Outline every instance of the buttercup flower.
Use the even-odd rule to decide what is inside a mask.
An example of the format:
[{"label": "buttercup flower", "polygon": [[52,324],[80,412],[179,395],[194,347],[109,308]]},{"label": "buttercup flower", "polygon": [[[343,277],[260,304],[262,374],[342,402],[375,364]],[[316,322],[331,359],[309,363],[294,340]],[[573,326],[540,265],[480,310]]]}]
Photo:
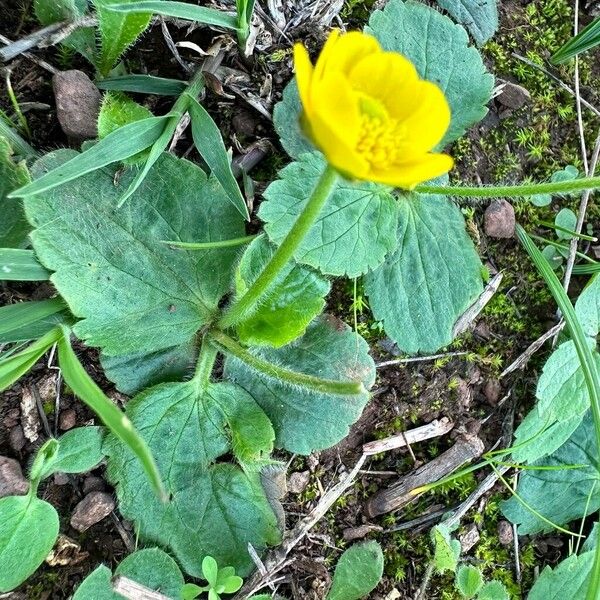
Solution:
[{"label": "buttercup flower", "polygon": [[342,34],[335,29],[330,35],[314,67],[304,46],[296,43],[294,50],[295,71],[303,112],[301,119],[303,130],[332,166],[349,178],[372,181],[409,189],[420,183],[448,172],[454,166],[451,156],[430,152],[442,139],[450,123],[450,110],[443,92],[433,83],[420,79],[413,64],[399,53],[384,51],[374,37],[358,32]]}]

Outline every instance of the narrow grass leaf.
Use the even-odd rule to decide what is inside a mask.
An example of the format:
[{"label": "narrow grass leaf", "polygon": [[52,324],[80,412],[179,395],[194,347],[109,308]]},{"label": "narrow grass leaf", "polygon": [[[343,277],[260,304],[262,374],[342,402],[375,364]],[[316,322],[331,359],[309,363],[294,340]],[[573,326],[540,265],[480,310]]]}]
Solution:
[{"label": "narrow grass leaf", "polygon": [[3,137],[7,139],[14,152],[23,158],[35,158],[40,154],[32,147],[0,116],[0,137]]},{"label": "narrow grass leaf", "polygon": [[187,86],[185,81],[140,74],[120,76],[106,78],[100,81],[96,84],[99,89],[113,91],[119,91],[166,96],[178,96],[184,92]]},{"label": "narrow grass leaf", "polygon": [[32,250],[28,250],[11,248],[0,248],[0,281],[45,281],[49,279],[50,273],[40,264]]},{"label": "narrow grass leaf", "polygon": [[57,297],[52,299],[37,301],[23,302],[0,307],[0,343],[6,342],[5,336],[10,333],[21,328],[26,325],[30,324],[61,311],[65,309],[66,305],[62,299]]},{"label": "narrow grass leaf", "polygon": [[154,14],[197,22],[209,25],[218,26],[234,30],[238,28],[238,22],[236,17],[218,10],[199,6],[181,2],[162,0],[144,0],[115,4],[105,7],[109,10],[126,13],[143,12],[150,12]]},{"label": "narrow grass leaf", "polygon": [[249,215],[247,207],[231,168],[231,159],[226,149],[219,129],[208,113],[193,97],[189,96],[189,113],[191,118],[192,134],[195,146],[227,194],[231,202],[244,218],[249,222]]},{"label": "narrow grass leaf", "polygon": [[598,17],[582,30],[578,35],[573,37],[554,54],[551,58],[552,64],[560,64],[569,60],[579,54],[588,50],[592,49],[600,44],[600,17]]},{"label": "narrow grass leaf", "polygon": [[11,193],[8,197],[26,197],[52,189],[112,163],[124,160],[144,150],[153,144],[163,132],[169,116],[159,116],[137,121],[124,126],[107,136],[84,152],[76,156],[59,167],[47,173],[33,182]]},{"label": "narrow grass leaf", "polygon": [[166,501],[167,496],[157,467],[153,457],[146,443],[133,427],[131,422],[125,414],[117,408],[88,375],[72,349],[66,329],[58,343],[58,357],[63,376],[66,382],[77,396],[94,411],[110,431],[122,441],[138,458],[153,488],[160,499]]}]

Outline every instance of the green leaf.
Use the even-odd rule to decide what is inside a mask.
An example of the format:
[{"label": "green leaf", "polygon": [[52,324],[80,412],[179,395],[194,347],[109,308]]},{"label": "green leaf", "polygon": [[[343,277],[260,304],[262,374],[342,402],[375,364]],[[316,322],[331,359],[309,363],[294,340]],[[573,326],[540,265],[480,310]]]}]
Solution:
[{"label": "green leaf", "polygon": [[367,275],[365,279],[365,289],[375,318],[382,321],[386,332],[398,345],[406,353],[432,352],[450,343],[453,338],[453,327],[456,321],[482,292],[482,265],[472,242],[466,232],[464,218],[459,208],[449,199],[444,196],[409,194],[399,200],[400,214],[397,236],[397,250],[386,259],[382,266]]},{"label": "green leaf", "polygon": [[485,584],[484,584],[477,596],[477,600],[510,600],[508,592],[505,586],[501,582],[497,581],[491,581]]},{"label": "green leaf", "polygon": [[78,397],[95,412],[108,429],[124,443],[136,457],[151,487],[160,501],[164,501],[165,493],[161,478],[153,457],[145,442],[134,428],[129,420],[102,391],[89,376],[77,358],[71,346],[66,333],[58,342],[58,360],[65,381],[74,393]]},{"label": "green leaf", "polygon": [[115,384],[118,390],[130,396],[148,387],[161,383],[179,381],[192,373],[197,355],[197,349],[193,338],[180,345],[153,352],[114,356],[101,355],[101,363],[107,378]]},{"label": "green leaf", "polygon": [[[550,179],[551,182],[571,181],[577,179],[579,175],[578,169],[572,165],[568,165],[563,169],[558,171],[553,174]],[[541,207],[549,205],[552,200],[552,194],[537,194],[530,197],[531,202],[536,206]],[[556,194],[560,196],[566,196],[569,194]]]},{"label": "green leaf", "polygon": [[[204,392],[193,379],[183,383],[162,384],[141,393],[127,404],[126,411],[134,425],[148,442],[161,470],[165,475],[167,488],[171,495],[170,503],[162,504],[152,495],[138,463],[126,449],[110,435],[105,448],[109,456],[108,471],[110,479],[116,483],[121,513],[134,522],[141,539],[158,543],[170,549],[187,572],[197,577],[201,576],[200,557],[211,555],[220,563],[233,565],[236,569],[247,573],[253,565],[246,548],[250,542],[259,553],[268,544],[278,543],[279,537],[275,517],[260,486],[258,474],[250,464],[271,452],[274,433],[266,416],[251,397],[239,387],[229,383],[209,384]],[[225,462],[215,462],[230,452],[248,466],[244,471],[225,458]]]},{"label": "green leaf", "polygon": [[[54,272],[51,279],[75,315],[83,319],[73,327],[76,335],[92,346],[100,346],[106,356],[118,356],[151,353],[189,343],[193,335],[213,317],[221,297],[229,288],[236,248],[220,249],[200,253],[171,249],[160,241],[166,239],[185,241],[230,239],[243,235],[243,221],[215,180],[208,180],[203,172],[190,162],[165,154],[152,169],[138,190],[123,209],[115,210],[116,201],[131,182],[131,173],[122,176],[117,186],[114,182],[115,169],[98,171],[48,194],[27,198],[26,207],[29,218],[37,228],[32,234],[33,244],[42,263]],[[60,153],[45,157],[46,164],[56,164],[64,154]]]},{"label": "green leaf", "polygon": [[581,293],[575,305],[575,311],[583,329],[585,334],[594,339],[598,334],[600,330],[600,275],[595,275]]},{"label": "green leaf", "polygon": [[[8,343],[31,340],[40,337],[52,328],[52,317],[64,310],[65,305],[61,298],[54,298],[50,300],[22,302],[0,307],[0,343]],[[33,332],[39,335],[29,335]]]},{"label": "green leaf", "polygon": [[20,352],[12,355],[4,359],[0,359],[0,391],[6,390],[24,374],[32,368],[35,364],[62,336],[62,331],[57,327],[55,327]]},{"label": "green leaf", "polygon": [[461,137],[470,126],[480,121],[487,113],[486,105],[490,100],[495,80],[486,70],[479,52],[469,45],[468,37],[463,27],[454,23],[434,9],[421,3],[390,0],[383,10],[372,12],[366,32],[374,35],[386,50],[402,53],[414,63],[421,77],[439,85],[444,92],[451,108],[452,118],[449,129],[441,143],[440,148]]},{"label": "green leaf", "polygon": [[0,571],[0,592],[7,592],[17,587],[31,575],[42,563],[52,548],[57,538],[59,529],[59,521],[57,512],[51,505],[29,494],[25,496],[11,496],[0,499],[0,563],[2,567]]},{"label": "green leaf", "polygon": [[594,552],[587,552],[578,556],[573,554],[561,562],[554,568],[546,566],[528,594],[528,600],[580,600],[585,597],[589,585],[594,557]]},{"label": "green leaf", "polygon": [[[347,435],[350,425],[357,420],[369,398],[368,393],[344,396],[325,394],[287,385],[280,381],[256,375],[255,371],[237,359],[228,356],[225,366],[225,374],[248,391],[268,415],[275,429],[277,446],[299,454],[308,454],[314,450],[331,447]],[[368,353],[368,345],[360,336],[352,332],[349,327],[332,317],[320,316],[310,324],[304,336],[292,343],[279,349],[263,348],[252,351],[255,355],[288,369],[338,381],[361,380],[367,390],[373,385],[375,378],[374,363]]]},{"label": "green leaf", "polygon": [[178,80],[139,74],[108,77],[96,83],[97,87],[102,90],[118,91],[166,96],[178,96],[182,94],[187,87],[187,82]]},{"label": "green leaf", "polygon": [[455,572],[460,554],[461,550],[461,545],[459,541],[451,538],[450,533],[447,526],[441,524],[433,528],[431,535],[434,543],[434,556],[433,560],[436,571],[440,573],[447,571]]},{"label": "green leaf", "polygon": [[231,29],[237,29],[238,23],[236,17],[219,10],[193,5],[188,3],[164,0],[135,0],[128,2],[114,3],[110,10],[125,13],[133,13],[142,11],[174,18],[192,21],[209,25],[213,25]]},{"label": "green leaf", "polygon": [[128,14],[120,13],[110,10],[112,4],[128,4],[127,0],[118,2],[114,0],[93,0],[99,22],[100,42],[100,52],[97,62],[98,71],[104,76],[108,75],[121,56],[138,38],[149,25],[151,17],[150,12]]},{"label": "green leaf", "polygon": [[[526,470],[521,473],[516,494],[546,518],[555,523],[562,524],[583,517],[589,499],[587,514],[591,514],[600,508],[600,474],[595,466],[597,454],[592,417],[588,412],[580,425],[566,443],[547,457],[534,463],[533,466],[556,467],[550,470]],[[541,520],[524,506],[514,497],[502,504],[502,511],[511,522],[519,524],[519,535],[525,535],[550,530],[549,525]],[[581,468],[561,468],[569,465],[585,465]]]},{"label": "green leaf", "polygon": [[[555,224],[561,228],[573,231],[576,229],[577,219],[577,215],[570,209],[564,208],[555,216]],[[558,240],[568,240],[572,239],[572,235],[563,231],[560,229],[555,229]]]},{"label": "green leaf", "polygon": [[384,558],[382,550],[378,542],[371,541],[353,545],[343,553],[336,566],[331,587],[325,600],[358,600],[368,595],[377,586],[383,575]]},{"label": "green leaf", "polygon": [[[48,191],[93,172],[113,163],[132,157],[152,145],[164,130],[166,120],[169,116],[160,116],[134,122],[121,127],[82,153],[75,153],[66,151],[53,153],[42,159],[41,166],[46,165],[47,172],[31,183],[13,192],[10,197],[26,197]],[[48,160],[48,156],[69,156],[71,160],[54,161]],[[54,168],[49,168],[51,163],[55,162]]]},{"label": "green leaf", "polygon": [[[115,575],[122,575],[153,590],[174,599],[179,598],[184,582],[180,569],[172,558],[163,551],[157,548],[149,548],[137,551],[125,558],[115,570]],[[108,567],[101,565],[88,575],[75,592],[72,600],[122,600],[122,596],[114,592],[112,588],[112,573]]]},{"label": "green leaf", "polygon": [[183,587],[181,591],[181,596],[182,600],[193,600],[199,596],[205,589],[195,584],[190,583],[186,583]]},{"label": "green leaf", "polygon": [[[294,256],[297,262],[309,265],[328,275],[344,275],[356,277],[381,264],[387,254],[396,247],[396,231],[398,216],[398,203],[385,189],[374,184],[362,182],[357,183],[341,180],[311,230],[300,245]],[[265,230],[271,241],[278,245],[282,242],[306,203],[324,168],[324,160],[320,154],[313,153],[301,156],[299,161],[288,165],[279,174],[280,179],[272,183],[264,193],[264,199],[257,214],[265,223]]]},{"label": "green leaf", "polygon": [[[0,247],[10,247],[19,248],[26,244],[30,227],[25,218],[21,202],[13,199],[8,199],[7,195],[14,190],[30,182],[30,175],[24,162],[14,163],[13,158],[13,152],[9,143],[4,137],[0,137],[0,213],[2,217],[0,221]],[[0,277],[5,273],[1,270]]]},{"label": "green leaf", "polygon": [[217,561],[211,556],[205,556],[202,562],[202,575],[205,580],[209,583],[211,587],[215,587],[217,582],[218,572],[219,571]]},{"label": "green leaf", "polygon": [[44,281],[49,279],[49,273],[40,263],[37,259],[34,252],[30,250],[11,248],[0,248],[0,280],[7,281]]},{"label": "green leaf", "polygon": [[222,186],[231,202],[245,219],[250,221],[247,205],[233,174],[231,166],[231,156],[226,149],[219,129],[206,110],[190,94],[189,99],[189,112],[191,120],[192,134],[195,146],[213,174]]},{"label": "green leaf", "polygon": [[59,446],[57,455],[50,469],[46,472],[45,477],[57,472],[70,473],[84,473],[89,471],[99,464],[104,459],[104,454],[102,450],[102,445],[104,434],[103,428],[95,426],[87,426],[72,429],[61,436],[58,440]]},{"label": "green leaf", "polygon": [[468,565],[461,565],[456,574],[456,586],[464,598],[473,598],[479,591],[482,587],[483,583],[483,579],[480,570],[475,567]]},{"label": "green leaf", "polygon": [[440,7],[447,11],[455,20],[463,25],[470,33],[479,46],[483,45],[486,42],[494,35],[498,28],[498,15],[497,0],[436,0]]},{"label": "green leaf", "polygon": [[578,35],[573,37],[551,57],[552,64],[560,64],[566,62],[577,55],[581,53],[596,47],[600,44],[600,18],[596,18],[588,25],[580,31]]},{"label": "green leaf", "polygon": [[293,158],[298,159],[302,154],[314,152],[315,148],[304,134],[301,128],[300,123],[301,105],[298,92],[296,79],[294,77],[285,88],[283,92],[282,100],[275,105],[273,113],[273,123],[282,145],[286,152]]},{"label": "green leaf", "polygon": [[[325,305],[324,297],[329,293],[330,285],[328,281],[310,268],[300,266],[292,262],[287,265],[272,285],[265,300],[258,305],[257,310],[237,326],[239,340],[250,345],[266,345],[277,347],[284,345],[302,335],[313,318],[322,312]],[[236,294],[242,296],[258,276],[275,251],[266,236],[262,235],[253,241],[242,256],[236,275]]]}]

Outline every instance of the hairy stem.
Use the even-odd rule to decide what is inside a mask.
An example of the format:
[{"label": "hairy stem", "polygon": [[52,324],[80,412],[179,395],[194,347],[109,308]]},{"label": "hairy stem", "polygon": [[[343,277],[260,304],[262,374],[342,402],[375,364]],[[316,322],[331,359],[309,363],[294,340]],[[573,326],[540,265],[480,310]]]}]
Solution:
[{"label": "hairy stem", "polygon": [[310,375],[293,371],[276,365],[251,353],[234,340],[220,331],[216,330],[209,333],[212,338],[226,353],[237,358],[252,369],[270,378],[277,379],[284,383],[305,388],[312,391],[337,395],[358,395],[366,391],[361,381],[341,381],[325,379]]},{"label": "hairy stem", "polygon": [[338,173],[331,166],[327,166],[307,203],[283,241],[263,270],[244,295],[233,302],[219,321],[219,327],[225,329],[238,323],[251,313],[261,298],[288,263],[318,217],[325,203],[333,191],[338,180]]},{"label": "hairy stem", "polygon": [[194,377],[192,381],[196,382],[200,390],[205,390],[210,382],[210,378],[218,352],[218,348],[213,344],[211,342],[206,335],[202,339]]},{"label": "hairy stem", "polygon": [[414,191],[425,194],[437,194],[461,197],[493,198],[502,197],[525,197],[545,193],[553,194],[560,193],[566,193],[600,188],[600,177],[587,177],[568,181],[550,182],[542,183],[499,186],[478,186],[474,187],[464,186],[443,186],[417,185]]}]

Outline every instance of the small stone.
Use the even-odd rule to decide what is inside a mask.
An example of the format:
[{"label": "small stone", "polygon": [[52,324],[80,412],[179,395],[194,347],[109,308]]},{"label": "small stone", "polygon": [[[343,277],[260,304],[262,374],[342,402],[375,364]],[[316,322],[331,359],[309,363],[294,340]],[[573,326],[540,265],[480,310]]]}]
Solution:
[{"label": "small stone", "polygon": [[75,508],[71,517],[70,523],[73,528],[80,532],[84,532],[93,525],[99,522],[109,515],[115,509],[115,502],[111,494],[103,492],[91,492],[80,501]]},{"label": "small stone", "polygon": [[351,541],[355,540],[362,539],[372,532],[379,532],[383,531],[383,527],[371,524],[366,524],[356,527],[343,529],[343,537],[345,541]]},{"label": "small stone", "polygon": [[32,392],[29,388],[24,388],[22,392],[20,407],[21,405],[21,423],[25,438],[31,442],[36,442],[39,436],[39,431],[41,428],[41,423],[35,398]]},{"label": "small stone", "polygon": [[295,472],[290,475],[287,486],[290,493],[295,494],[299,494],[303,492],[306,488],[310,480],[310,471],[304,471],[302,472]]},{"label": "small stone", "polygon": [[15,460],[4,456],[0,456],[0,498],[17,495],[23,495],[27,493],[29,489],[29,483],[22,473],[20,464]]},{"label": "small stone", "polygon": [[462,552],[465,553],[469,552],[480,540],[480,534],[475,524],[471,524],[464,533],[459,536],[459,540],[461,545]]},{"label": "small stone", "polygon": [[518,109],[524,106],[531,98],[529,91],[523,87],[517,84],[508,81],[504,86],[501,93],[497,98],[500,103],[504,106],[511,109]]},{"label": "small stone", "polygon": [[100,109],[101,95],[99,91],[86,74],[78,70],[70,70],[56,73],[53,78],[53,86],[56,102],[57,117],[65,134],[78,140],[92,139],[97,137],[97,121]]},{"label": "small stone", "polygon": [[513,527],[508,521],[502,520],[497,524],[498,537],[500,544],[504,546],[510,546],[513,542],[514,537],[513,534]]},{"label": "small stone", "polygon": [[56,472],[53,477],[55,485],[60,486],[66,485],[69,483],[69,479],[67,475],[66,474],[61,472]]},{"label": "small stone", "polygon": [[492,406],[496,406],[500,398],[502,390],[500,383],[497,379],[488,379],[484,387],[484,394],[488,403]]},{"label": "small stone", "polygon": [[50,374],[41,379],[37,384],[38,389],[40,397],[43,404],[47,402],[54,402],[56,398],[57,390],[57,374]]},{"label": "small stone", "polygon": [[9,443],[11,447],[14,451],[18,453],[24,448],[26,441],[23,431],[22,427],[19,425],[14,426],[9,433]]},{"label": "small stone", "polygon": [[515,230],[515,214],[513,206],[504,199],[493,201],[487,208],[484,215],[484,229],[486,234],[493,238],[509,238],[513,237]]},{"label": "small stone", "polygon": [[77,416],[75,409],[67,409],[62,411],[59,418],[59,428],[64,431],[71,429],[76,426]]},{"label": "small stone", "polygon": [[95,491],[102,492],[106,491],[106,485],[104,481],[101,477],[91,475],[86,477],[83,483],[82,488],[83,493],[86,495],[91,492]]}]

